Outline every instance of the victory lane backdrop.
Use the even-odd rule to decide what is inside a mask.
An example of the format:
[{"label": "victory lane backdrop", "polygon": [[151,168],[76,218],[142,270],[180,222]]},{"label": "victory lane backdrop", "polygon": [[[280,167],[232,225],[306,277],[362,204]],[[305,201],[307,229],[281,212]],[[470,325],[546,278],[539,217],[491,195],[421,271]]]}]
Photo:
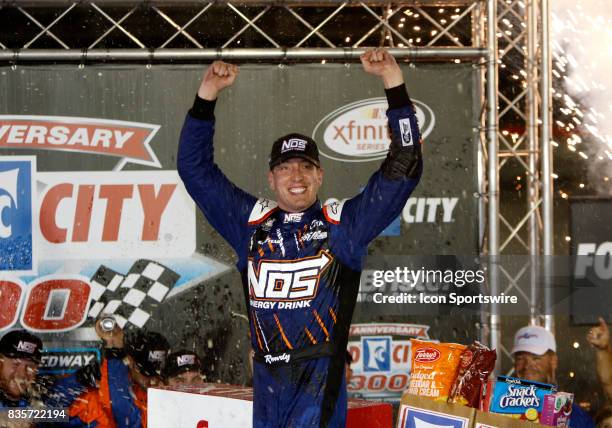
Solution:
[{"label": "victory lane backdrop", "polygon": [[[42,336],[56,354],[62,343],[79,355],[90,352],[95,339],[90,321],[104,303],[131,327],[155,330],[165,334],[173,346],[191,348],[203,356],[209,379],[241,384],[248,381],[246,313],[239,275],[234,269],[235,258],[226,242],[211,228],[187,196],[175,172],[178,137],[185,115],[192,103],[205,65],[169,66],[32,66],[0,69],[0,172],[18,169],[9,160],[26,157],[26,185],[20,175],[15,186],[0,185],[0,193],[16,199],[13,189],[30,187],[31,221],[14,225],[15,234],[0,235],[0,274],[27,290],[43,278],[71,278],[89,285],[89,316],[74,322],[75,328]],[[277,136],[298,131],[317,139],[325,172],[321,200],[355,196],[382,161],[387,144],[384,93],[379,81],[363,73],[359,64],[307,65],[244,65],[235,84],[220,95],[216,110],[215,154],[218,165],[234,183],[256,196],[270,196],[266,178],[269,149]],[[399,218],[370,247],[370,254],[477,254],[477,186],[475,169],[478,117],[475,92],[476,71],[469,65],[439,65],[402,66],[408,91],[417,108],[424,139],[425,170],[421,183]],[[422,324],[409,314],[371,315],[357,307],[354,323],[391,322]],[[450,340],[450,319],[426,320],[431,338]],[[25,242],[24,253],[32,259],[6,260],[17,239]],[[472,320],[453,319],[453,326],[474,337]],[[122,285],[138,266],[139,279]],[[15,310],[14,326],[24,318]]]}]

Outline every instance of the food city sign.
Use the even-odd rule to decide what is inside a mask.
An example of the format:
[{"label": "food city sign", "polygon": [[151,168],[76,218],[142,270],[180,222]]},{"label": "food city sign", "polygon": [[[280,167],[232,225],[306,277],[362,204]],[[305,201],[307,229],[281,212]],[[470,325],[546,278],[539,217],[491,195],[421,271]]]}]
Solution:
[{"label": "food city sign", "polygon": [[[32,263],[37,253],[48,260],[55,259],[69,260],[129,258],[136,253],[141,257],[188,257],[195,251],[195,206],[185,191],[176,171],[127,171],[105,172],[75,171],[69,172],[36,172],[35,157],[0,157],[0,174],[15,174],[16,180],[0,182],[0,197],[2,201],[0,216],[3,231],[0,241],[4,262],[0,262],[0,271],[13,273],[36,272],[36,266]],[[31,192],[33,188],[43,189],[27,201],[17,197]],[[10,260],[14,253],[19,253],[15,260]],[[22,244],[24,236],[32,238]],[[32,219],[24,224],[23,218]]]},{"label": "food city sign", "polygon": [[349,393],[365,398],[399,398],[409,384],[411,364],[411,343],[409,338],[419,338],[428,339],[429,326],[416,324],[388,323],[374,323],[370,324],[352,324],[349,333],[351,338],[348,343],[348,350],[353,360],[351,366],[353,373],[347,386]]},{"label": "food city sign", "polygon": [[[354,102],[336,109],[323,118],[315,127],[313,134],[314,140],[325,142],[320,148],[321,155],[331,159],[344,162],[364,162],[382,159],[386,156],[390,142],[386,115],[385,113],[388,107],[386,97],[377,97]],[[432,109],[424,103],[417,100],[413,100],[423,139],[431,133],[435,125],[435,116]]]}]

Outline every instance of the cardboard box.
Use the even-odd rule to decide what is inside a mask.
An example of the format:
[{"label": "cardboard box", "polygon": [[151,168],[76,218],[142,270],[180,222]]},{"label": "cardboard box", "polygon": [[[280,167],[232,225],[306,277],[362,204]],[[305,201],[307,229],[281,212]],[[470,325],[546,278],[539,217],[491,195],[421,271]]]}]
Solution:
[{"label": "cardboard box", "polygon": [[397,428],[548,428],[543,425],[530,422],[517,420],[506,416],[478,411],[475,409],[460,405],[434,401],[429,398],[405,394],[402,398],[398,415]]},{"label": "cardboard box", "polygon": [[438,402],[426,397],[405,394],[402,398],[398,415],[397,428],[472,428],[474,420],[475,409],[464,406],[449,404],[445,402]]},{"label": "cardboard box", "polygon": [[[253,389],[249,387],[219,384],[205,384],[200,387],[191,388],[178,391],[164,389],[148,388],[148,428],[187,428],[222,427],[236,427],[247,428],[252,427],[253,401]],[[392,428],[393,421],[391,404],[361,400],[349,400],[346,428]]]},{"label": "cardboard box", "polygon": [[511,417],[505,416],[499,414],[476,411],[474,428],[551,428],[543,425],[527,421],[515,419]]}]

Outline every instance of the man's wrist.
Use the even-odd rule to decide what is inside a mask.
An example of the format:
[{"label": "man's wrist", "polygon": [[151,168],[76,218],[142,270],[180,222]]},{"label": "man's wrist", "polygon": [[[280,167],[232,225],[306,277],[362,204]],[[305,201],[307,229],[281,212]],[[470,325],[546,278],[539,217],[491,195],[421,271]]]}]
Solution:
[{"label": "man's wrist", "polygon": [[212,101],[216,100],[218,96],[218,90],[215,88],[208,85],[202,85],[198,90],[198,96],[203,99],[207,100]]},{"label": "man's wrist", "polygon": [[398,73],[393,73],[386,75],[381,75],[385,89],[387,89],[395,87],[403,84],[404,82],[403,75],[400,70],[400,72]]}]

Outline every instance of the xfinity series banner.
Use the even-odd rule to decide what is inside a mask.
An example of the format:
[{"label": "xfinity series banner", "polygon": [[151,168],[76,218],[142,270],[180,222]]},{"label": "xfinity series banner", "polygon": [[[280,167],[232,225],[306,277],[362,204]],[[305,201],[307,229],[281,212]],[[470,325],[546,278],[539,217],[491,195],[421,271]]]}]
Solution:
[{"label": "xfinity series banner", "polygon": [[[608,322],[612,319],[612,311],[609,304],[612,299],[612,290],[610,281],[612,277],[612,225],[609,220],[612,213],[612,199],[577,198],[570,201],[571,252],[576,258],[573,268],[572,297],[571,307],[573,322],[580,324],[596,324],[599,316],[603,316]],[[590,308],[588,313],[584,314],[584,307]]]},{"label": "xfinity series banner", "polygon": [[[211,377],[238,384],[249,379],[246,311],[234,256],[228,244],[207,224],[188,196],[176,171],[176,152],[181,125],[194,97],[205,65],[192,66],[32,67],[4,68],[0,74],[0,236],[0,306],[8,309],[0,314],[0,330],[22,327],[41,334],[49,351],[43,360],[48,373],[71,371],[100,357],[92,322],[101,312],[112,312],[124,328],[145,328],[163,332],[173,346],[199,350]],[[266,176],[271,143],[281,135],[296,131],[311,136],[319,143],[324,171],[321,201],[339,200],[357,195],[384,158],[389,142],[385,113],[387,107],[381,82],[362,72],[360,65],[313,65],[243,66],[236,83],[219,98],[216,109],[215,155],[217,164],[235,184],[256,196],[270,196]],[[474,70],[470,65],[404,66],[407,87],[420,121],[426,165],[421,183],[401,214],[370,247],[372,254],[477,254],[477,239],[475,151],[478,110],[473,92]],[[351,391],[365,395],[387,396],[403,388],[409,372],[409,337],[451,338],[442,321],[433,330],[378,332],[353,331],[351,351],[356,361],[357,383]],[[354,320],[357,325],[375,322],[420,326],[408,313],[386,319],[358,311]],[[475,324],[467,322],[465,332]]]}]

